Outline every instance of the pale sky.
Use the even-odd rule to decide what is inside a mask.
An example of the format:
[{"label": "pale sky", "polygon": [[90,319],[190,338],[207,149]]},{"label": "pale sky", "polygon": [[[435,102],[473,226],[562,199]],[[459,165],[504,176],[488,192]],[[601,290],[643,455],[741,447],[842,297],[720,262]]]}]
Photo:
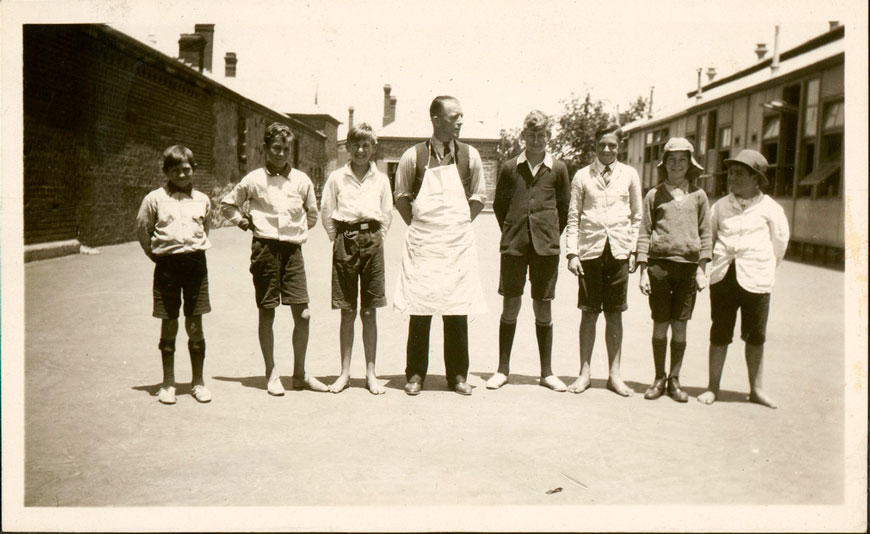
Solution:
[{"label": "pale sky", "polygon": [[345,0],[322,2],[257,0],[227,3],[119,0],[50,7],[57,3],[37,2],[44,22],[105,22],[171,56],[178,56],[178,35],[193,32],[195,23],[215,23],[214,72],[222,77],[226,51],[237,52],[239,80],[255,88],[247,96],[287,111],[312,112],[316,91],[320,110],[346,123],[348,106],[355,107],[355,120],[381,125],[384,84],[391,84],[399,115],[412,111],[424,118],[432,97],[444,93],[461,99],[467,120],[484,120],[498,129],[519,126],[525,113],[534,108],[557,114],[561,109],[560,100],[589,91],[615,111],[639,96],[647,98],[653,85],[655,111],[678,104],[696,85],[697,67],[716,67],[720,77],[755,63],[755,44],[765,42],[772,51],[775,25],[780,24],[780,50],[787,49],[827,30],[829,20],[838,20],[850,27],[867,21],[848,20],[853,1],[831,0],[824,2],[804,0],[764,2],[739,0],[723,3],[688,1],[641,2],[618,0],[599,2],[489,0],[424,2],[419,0],[362,2]]}]

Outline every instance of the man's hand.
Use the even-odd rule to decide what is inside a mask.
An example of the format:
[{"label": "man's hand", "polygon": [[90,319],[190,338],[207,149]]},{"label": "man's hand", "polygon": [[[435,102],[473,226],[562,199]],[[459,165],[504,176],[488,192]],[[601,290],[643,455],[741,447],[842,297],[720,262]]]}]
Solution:
[{"label": "man's hand", "polygon": [[708,286],[708,280],[703,268],[699,266],[696,272],[695,276],[696,288],[699,293]]},{"label": "man's hand", "polygon": [[636,252],[632,252],[629,254],[628,263],[628,269],[629,273],[634,273],[636,270],[638,266],[636,260]]},{"label": "man's hand", "polygon": [[644,264],[641,268],[639,286],[641,293],[646,296],[649,296],[650,292],[650,285],[648,271]]},{"label": "man's hand", "polygon": [[583,276],[583,272],[581,264],[579,258],[576,256],[572,256],[568,261],[568,270],[573,274],[577,276]]}]

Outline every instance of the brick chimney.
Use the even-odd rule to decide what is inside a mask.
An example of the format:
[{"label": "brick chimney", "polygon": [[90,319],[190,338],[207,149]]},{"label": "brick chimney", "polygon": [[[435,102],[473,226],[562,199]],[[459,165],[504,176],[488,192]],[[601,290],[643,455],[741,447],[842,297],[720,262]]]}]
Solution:
[{"label": "brick chimney", "polygon": [[395,121],[396,101],[397,101],[396,97],[390,97],[391,87],[388,83],[383,87],[384,93],[384,106],[382,126],[386,126]]},{"label": "brick chimney", "polygon": [[227,52],[225,56],[225,77],[236,77],[236,69],[238,60],[235,52]]},{"label": "brick chimney", "polygon": [[829,31],[832,31],[839,27],[840,25],[839,21],[828,21],[829,23]]},{"label": "brick chimney", "polygon": [[194,33],[195,34],[181,34],[179,41],[179,58],[183,61],[192,65],[201,72],[203,71],[204,52],[206,44],[204,37],[202,35]]},{"label": "brick chimney", "polygon": [[766,43],[757,43],[757,48],[756,46],[755,52],[759,61],[763,59],[768,51],[768,49]]},{"label": "brick chimney", "polygon": [[348,130],[352,129],[354,124],[354,109],[352,106],[348,108]]},{"label": "brick chimney", "polygon": [[215,24],[195,24],[194,33],[202,36],[206,42],[203,54],[203,65],[204,69],[213,72],[212,67],[214,33]]}]

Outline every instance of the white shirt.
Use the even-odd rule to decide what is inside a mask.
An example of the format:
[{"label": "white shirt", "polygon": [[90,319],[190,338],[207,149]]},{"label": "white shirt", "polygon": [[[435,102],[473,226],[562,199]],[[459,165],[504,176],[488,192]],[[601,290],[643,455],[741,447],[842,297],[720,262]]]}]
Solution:
[{"label": "white shirt", "polygon": [[[395,181],[395,199],[413,196],[413,187],[416,174],[416,147],[412,146],[403,153],[398,164]],[[471,177],[471,195],[468,200],[475,201],[485,204],[486,196],[486,185],[482,169],[482,162],[479,152],[472,146],[468,145],[469,149],[469,165]],[[445,145],[434,138],[430,138],[430,143],[437,155],[443,155]],[[452,142],[447,145],[452,149]]]},{"label": "white shirt", "polygon": [[190,196],[178,191],[170,192],[169,186],[164,186],[147,194],[143,200],[137,216],[137,237],[143,249],[157,256],[206,250],[211,247],[208,235],[211,200],[203,193],[192,188]]},{"label": "white shirt", "polygon": [[313,184],[305,173],[296,169],[290,169],[286,177],[280,173],[272,174],[264,167],[253,171],[244,177],[221,201],[221,209],[223,216],[237,226],[242,218],[240,209],[246,201],[250,201],[250,214],[253,224],[253,232],[256,237],[300,244],[307,240],[309,229],[316,224],[318,213]]},{"label": "white shirt", "polygon": [[549,152],[545,152],[543,160],[533,167],[527,158],[525,149],[518,157],[517,160],[517,166],[525,162],[528,166],[531,172],[532,177],[536,176],[541,167],[544,166],[551,170],[552,170],[553,166],[553,160],[552,156]]},{"label": "white shirt", "polygon": [[713,258],[711,262],[710,279],[712,285],[724,279],[731,262],[735,263],[737,281],[742,288],[753,293],[770,293],[774,284],[775,269],[784,256],[789,241],[789,229],[788,222],[782,207],[767,195],[760,194],[752,199],[742,200],[730,194],[716,202],[711,209],[712,234],[713,240]]},{"label": "white shirt", "polygon": [[609,165],[611,170],[606,179],[600,175],[605,166],[596,159],[592,164],[577,171],[572,181],[566,232],[566,250],[568,256],[576,255],[581,260],[589,260],[601,257],[606,243],[609,239],[612,256],[617,259],[627,259],[630,253],[635,251],[643,210],[639,177],[634,168],[616,161]]},{"label": "white shirt", "polygon": [[332,172],[325,183],[321,198],[321,221],[331,241],[334,241],[336,233],[336,221],[352,223],[368,220],[377,220],[380,224],[379,232],[383,238],[392,221],[392,194],[387,176],[378,170],[375,164],[370,162],[369,168],[361,181],[354,173],[350,163]]}]

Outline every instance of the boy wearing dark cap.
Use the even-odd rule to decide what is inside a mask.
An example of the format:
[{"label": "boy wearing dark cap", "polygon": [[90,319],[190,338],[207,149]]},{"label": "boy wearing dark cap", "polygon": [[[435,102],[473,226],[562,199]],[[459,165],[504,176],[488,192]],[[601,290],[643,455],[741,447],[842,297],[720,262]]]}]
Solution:
[{"label": "boy wearing dark cap", "polygon": [[775,269],[783,259],[789,239],[788,222],[781,206],[761,191],[767,184],[767,160],[757,151],[747,149],[740,152],[736,158],[726,160],[730,193],[715,203],[711,210],[713,250],[710,273],[710,288],[712,320],[709,355],[709,384],[707,390],[698,397],[698,402],[710,405],[716,400],[728,347],[732,340],[738,308],[741,313],[741,337],[745,343],[745,353],[750,385],[749,401],[773,408],[778,406],[762,389],[763,353],[771,292],[774,282]]},{"label": "boy wearing dark cap", "polygon": [[182,145],[173,145],[163,152],[163,171],[168,179],[166,185],[151,192],[143,199],[137,217],[137,238],[144,252],[155,264],[153,287],[153,316],[161,319],[161,335],[159,345],[163,369],[163,381],[158,393],[158,401],[164,404],[175,404],[174,356],[179,314],[183,296],[185,321],[192,372],[192,396],[200,403],[209,402],[212,397],[203,380],[203,369],[205,354],[205,344],[201,315],[210,311],[205,250],[211,247],[208,235],[211,204],[208,196],[192,187],[192,176],[196,166],[192,151]]}]

